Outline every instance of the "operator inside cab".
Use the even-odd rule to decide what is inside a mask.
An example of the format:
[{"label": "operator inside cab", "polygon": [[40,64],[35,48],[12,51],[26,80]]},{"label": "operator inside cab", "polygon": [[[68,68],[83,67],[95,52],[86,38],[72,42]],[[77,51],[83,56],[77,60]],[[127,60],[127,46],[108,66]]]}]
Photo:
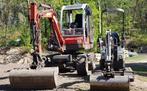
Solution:
[{"label": "operator inside cab", "polygon": [[75,19],[75,21],[69,24],[69,32],[68,30],[69,35],[75,34],[76,35],[81,32],[78,32],[78,29],[82,28],[82,14],[76,14]]},{"label": "operator inside cab", "polygon": [[75,20],[73,20],[75,21],[69,20],[73,22],[69,23],[67,23],[64,27],[68,28],[66,29],[65,30],[65,34],[68,35],[81,35],[82,33],[82,20],[83,22],[82,18],[82,14],[76,14],[75,16]]},{"label": "operator inside cab", "polygon": [[[69,36],[67,35],[74,36],[82,36],[83,34],[87,34],[87,36],[90,30],[90,28],[89,15],[90,17],[92,12],[91,10],[88,6],[84,6],[84,9],[82,5],[85,5],[83,4],[79,4],[79,7],[77,4],[77,7],[73,7],[72,5],[67,7],[63,7],[65,8],[61,11],[61,22],[62,32],[63,36]],[[78,7],[80,8],[77,8]]]}]

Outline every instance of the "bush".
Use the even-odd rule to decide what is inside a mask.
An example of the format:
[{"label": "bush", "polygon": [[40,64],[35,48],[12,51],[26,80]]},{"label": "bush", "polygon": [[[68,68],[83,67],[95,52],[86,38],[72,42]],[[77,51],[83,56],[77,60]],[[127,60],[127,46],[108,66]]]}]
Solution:
[{"label": "bush", "polygon": [[143,46],[147,46],[147,38],[146,34],[136,34],[136,37],[135,35],[127,45],[128,48],[138,49],[138,48]]},{"label": "bush", "polygon": [[8,43],[9,46],[20,46],[21,42],[21,39],[20,41],[14,40],[10,40]]}]

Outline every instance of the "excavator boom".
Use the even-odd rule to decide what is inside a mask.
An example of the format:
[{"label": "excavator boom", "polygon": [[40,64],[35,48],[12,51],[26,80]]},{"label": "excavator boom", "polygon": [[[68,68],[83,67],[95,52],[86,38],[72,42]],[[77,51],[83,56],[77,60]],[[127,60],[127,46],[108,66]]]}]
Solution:
[{"label": "excavator boom", "polygon": [[[36,35],[34,36],[40,38],[35,40],[35,38],[33,38],[35,42],[34,44],[33,42],[34,46],[34,50],[38,52],[41,52],[42,48],[41,50],[41,38],[40,40],[41,36],[41,32],[40,25],[39,23],[41,18],[45,18],[48,19],[48,20],[52,26],[53,31],[57,40],[59,48],[57,49],[60,49],[62,52],[64,49],[64,40],[61,33],[60,29],[60,25],[57,19],[57,17],[56,13],[52,7],[48,5],[42,4],[39,6],[43,8],[43,10],[39,11],[38,12],[38,7],[36,3],[31,3],[30,9],[30,13],[29,15],[30,19],[30,23],[31,27],[35,26],[35,30],[32,29],[33,32],[40,32],[39,33],[39,35]],[[34,33],[32,33],[34,34],[36,33]]]}]

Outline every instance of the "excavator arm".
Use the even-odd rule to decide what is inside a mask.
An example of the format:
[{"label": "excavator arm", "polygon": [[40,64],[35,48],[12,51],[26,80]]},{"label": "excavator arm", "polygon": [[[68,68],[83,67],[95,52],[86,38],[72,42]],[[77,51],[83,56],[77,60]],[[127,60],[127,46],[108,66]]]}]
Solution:
[{"label": "excavator arm", "polygon": [[47,18],[49,21],[53,30],[54,34],[55,37],[57,41],[58,47],[56,50],[62,52],[64,51],[64,40],[61,33],[60,28],[60,26],[58,22],[56,13],[53,8],[49,5],[42,4],[41,3],[39,7],[44,9],[40,10],[38,10],[38,5],[35,3],[31,3],[29,11],[29,16],[31,29],[33,46],[35,54],[36,53],[40,53],[42,52],[41,43],[41,31],[40,22],[41,18]]},{"label": "excavator arm", "polygon": [[[41,58],[42,51],[41,42],[41,31],[40,20],[43,18],[47,18],[50,23],[53,30],[53,34],[52,32],[49,40],[49,44],[48,42],[49,46],[48,45],[49,49],[49,50],[54,51],[60,52],[60,53],[64,52],[65,49],[64,44],[65,46],[65,42],[63,38],[60,30],[60,26],[57,19],[57,15],[53,8],[49,5],[41,4],[39,6],[35,3],[31,3],[29,9],[29,18],[31,31],[32,43],[34,52],[32,54],[33,58],[33,62],[31,66],[30,67],[31,69],[35,69],[40,66],[42,65],[43,66],[42,62],[43,62]],[[40,9],[41,7],[41,11]]]}]

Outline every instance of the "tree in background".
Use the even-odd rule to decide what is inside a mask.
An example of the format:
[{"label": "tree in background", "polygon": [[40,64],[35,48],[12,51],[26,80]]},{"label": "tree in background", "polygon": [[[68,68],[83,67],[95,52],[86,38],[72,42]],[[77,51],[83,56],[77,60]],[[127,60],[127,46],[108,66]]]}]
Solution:
[{"label": "tree in background", "polygon": [[[125,25],[127,33],[128,36],[132,36],[129,38],[132,40],[140,40],[141,42],[141,37],[145,37],[145,35],[147,32],[147,8],[146,3],[147,5],[147,0],[33,0],[39,3],[44,3],[52,5],[57,12],[58,16],[58,20],[59,19],[61,7],[64,5],[68,5],[72,3],[87,3],[92,9],[92,19],[95,32],[94,38],[95,36],[95,43],[96,41],[98,36],[99,28],[99,16],[100,12],[99,3],[99,1],[101,5],[101,9],[110,8],[123,8],[125,11],[125,16],[126,14],[125,21]],[[4,45],[4,43],[7,45],[8,45],[11,40],[14,40],[18,38],[20,38],[25,42],[22,42],[22,45],[27,46],[28,46],[30,40],[29,39],[29,30],[28,15],[28,11],[27,0],[0,0],[0,35],[1,39],[0,42],[0,46]],[[111,25],[112,28],[116,28],[118,27],[117,23],[116,25]],[[144,44],[146,44],[147,40],[143,40]],[[111,22],[115,21],[116,18],[115,18],[111,20],[113,21]],[[45,30],[43,29],[42,31],[46,34]],[[15,36],[10,36],[10,35],[14,35]],[[41,24],[45,25],[44,23]],[[6,40],[5,42],[2,41]],[[49,26],[49,25],[50,24],[46,25]],[[50,29],[47,30],[50,31]],[[2,36],[5,35],[5,37]],[[137,39],[134,38],[137,37]],[[25,35],[24,33],[25,30]],[[139,32],[139,36],[138,34]]]}]

